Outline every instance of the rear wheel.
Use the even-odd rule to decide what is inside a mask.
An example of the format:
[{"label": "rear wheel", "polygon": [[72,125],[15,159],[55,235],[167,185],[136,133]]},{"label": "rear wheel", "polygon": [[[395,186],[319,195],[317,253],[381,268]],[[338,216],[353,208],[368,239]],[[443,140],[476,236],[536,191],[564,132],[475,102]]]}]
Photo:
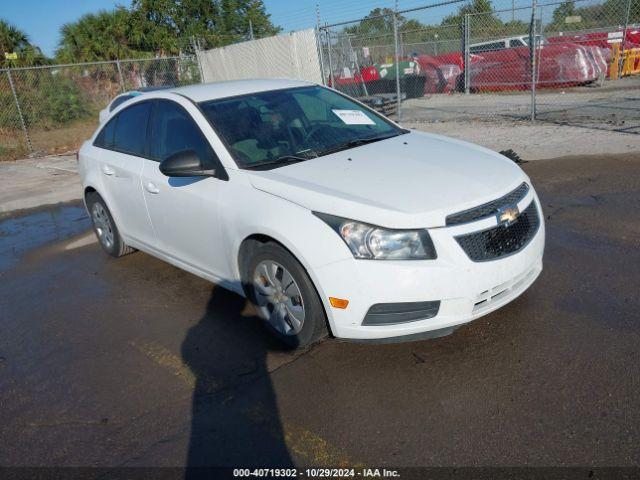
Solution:
[{"label": "rear wheel", "polygon": [[86,196],[87,207],[92,220],[93,228],[102,249],[108,254],[115,257],[119,257],[136,251],[131,247],[126,245],[122,239],[109,210],[101,196],[95,192],[91,192]]},{"label": "rear wheel", "polygon": [[275,243],[266,243],[256,247],[248,263],[246,283],[249,297],[257,313],[264,321],[271,332],[290,347],[304,347],[319,340],[327,335],[326,320],[324,309],[316,291],[308,275],[302,266],[287,250]]}]

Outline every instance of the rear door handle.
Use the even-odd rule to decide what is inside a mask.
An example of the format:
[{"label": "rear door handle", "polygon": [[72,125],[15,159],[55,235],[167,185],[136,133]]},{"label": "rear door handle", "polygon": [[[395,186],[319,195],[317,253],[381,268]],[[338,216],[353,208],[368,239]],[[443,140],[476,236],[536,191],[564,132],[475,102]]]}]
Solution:
[{"label": "rear door handle", "polygon": [[103,165],[102,167],[102,171],[104,175],[110,176],[114,175],[115,171],[111,166],[107,165]]},{"label": "rear door handle", "polygon": [[158,194],[160,190],[159,189],[154,183],[150,182],[146,182],[145,184],[145,188],[149,193],[154,194]]}]

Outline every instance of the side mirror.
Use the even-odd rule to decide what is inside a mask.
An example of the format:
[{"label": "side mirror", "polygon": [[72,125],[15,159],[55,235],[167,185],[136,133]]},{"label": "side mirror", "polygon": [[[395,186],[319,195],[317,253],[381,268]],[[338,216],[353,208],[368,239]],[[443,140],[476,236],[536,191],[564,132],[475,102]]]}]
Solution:
[{"label": "side mirror", "polygon": [[183,177],[206,176],[211,176],[215,175],[215,171],[205,169],[202,161],[198,155],[194,150],[184,150],[173,154],[164,159],[159,166],[160,171],[166,176],[171,177]]}]

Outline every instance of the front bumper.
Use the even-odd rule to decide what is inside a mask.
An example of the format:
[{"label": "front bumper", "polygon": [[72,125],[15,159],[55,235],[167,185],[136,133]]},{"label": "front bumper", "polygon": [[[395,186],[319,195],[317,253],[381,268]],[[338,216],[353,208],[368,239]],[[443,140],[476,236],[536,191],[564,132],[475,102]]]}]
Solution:
[{"label": "front bumper", "polygon": [[[437,260],[417,261],[379,261],[347,259],[314,269],[314,275],[328,315],[333,334],[340,338],[365,340],[388,339],[411,336],[426,337],[425,332],[445,331],[494,311],[518,297],[532,284],[542,271],[542,262],[545,240],[545,228],[542,214],[536,195],[532,190],[519,204],[521,211],[535,200],[541,225],[530,242],[516,253],[493,261],[472,262],[456,241],[454,237],[498,225],[494,217],[466,224],[428,230],[438,253]],[[390,325],[362,325],[363,321],[370,307],[374,304],[440,301],[439,313],[431,318]],[[348,299],[350,304],[343,310],[331,307],[327,300],[329,296]]]}]

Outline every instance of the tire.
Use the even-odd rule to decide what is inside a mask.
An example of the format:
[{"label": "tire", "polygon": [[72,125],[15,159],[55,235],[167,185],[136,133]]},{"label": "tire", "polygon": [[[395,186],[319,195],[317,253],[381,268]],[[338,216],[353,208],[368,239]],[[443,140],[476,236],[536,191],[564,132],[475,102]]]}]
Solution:
[{"label": "tire", "polygon": [[[286,249],[275,243],[270,242],[259,244],[252,249],[250,258],[245,262],[246,268],[244,283],[246,293],[256,312],[262,318],[269,331],[290,348],[301,348],[317,342],[328,335],[326,315],[323,306],[312,282],[302,265]],[[280,283],[280,290],[270,285]]]},{"label": "tire", "polygon": [[104,251],[111,256],[116,257],[120,257],[132,253],[135,249],[125,244],[121,237],[111,214],[106,204],[100,195],[95,192],[87,193],[86,200],[87,207],[98,242]]}]

